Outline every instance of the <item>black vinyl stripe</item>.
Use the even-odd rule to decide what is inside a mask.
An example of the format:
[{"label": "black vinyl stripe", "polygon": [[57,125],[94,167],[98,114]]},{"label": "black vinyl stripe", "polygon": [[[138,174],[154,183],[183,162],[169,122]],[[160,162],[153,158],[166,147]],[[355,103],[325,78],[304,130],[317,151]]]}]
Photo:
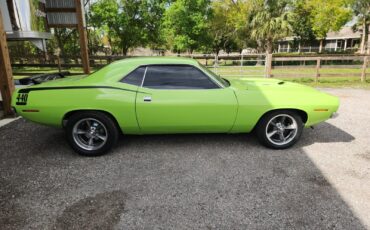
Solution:
[{"label": "black vinyl stripe", "polygon": [[138,91],[127,89],[117,87],[107,86],[67,86],[63,87],[46,87],[28,88],[24,88],[19,90],[19,93],[28,93],[31,91],[50,90],[59,90],[76,89],[97,89],[101,88],[106,89],[111,89],[127,91],[132,92],[138,92]]}]

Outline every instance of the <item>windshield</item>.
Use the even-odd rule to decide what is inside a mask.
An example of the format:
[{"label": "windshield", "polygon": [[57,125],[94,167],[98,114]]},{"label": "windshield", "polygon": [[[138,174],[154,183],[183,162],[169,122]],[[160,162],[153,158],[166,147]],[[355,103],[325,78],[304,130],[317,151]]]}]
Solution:
[{"label": "windshield", "polygon": [[200,63],[199,64],[203,70],[207,72],[207,73],[213,77],[221,84],[225,87],[231,86],[230,85],[230,83],[225,79],[221,78],[221,77],[210,70],[205,66]]}]

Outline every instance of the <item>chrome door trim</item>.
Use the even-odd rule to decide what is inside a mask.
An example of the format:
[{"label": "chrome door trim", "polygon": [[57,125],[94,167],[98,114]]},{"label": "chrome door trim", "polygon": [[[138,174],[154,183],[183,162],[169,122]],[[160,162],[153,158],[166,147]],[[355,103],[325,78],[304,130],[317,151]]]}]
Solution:
[{"label": "chrome door trim", "polygon": [[146,75],[148,67],[147,65],[145,68],[145,69],[144,73],[141,84],[140,88],[144,87],[143,86],[143,85]]}]

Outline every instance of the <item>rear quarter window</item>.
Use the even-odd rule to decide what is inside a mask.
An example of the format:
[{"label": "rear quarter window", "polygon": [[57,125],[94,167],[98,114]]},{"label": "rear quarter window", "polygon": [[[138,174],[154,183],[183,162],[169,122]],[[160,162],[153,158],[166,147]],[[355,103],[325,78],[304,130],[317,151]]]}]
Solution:
[{"label": "rear quarter window", "polygon": [[123,83],[139,86],[141,86],[142,82],[146,67],[139,67],[137,68],[124,77],[121,81]]}]

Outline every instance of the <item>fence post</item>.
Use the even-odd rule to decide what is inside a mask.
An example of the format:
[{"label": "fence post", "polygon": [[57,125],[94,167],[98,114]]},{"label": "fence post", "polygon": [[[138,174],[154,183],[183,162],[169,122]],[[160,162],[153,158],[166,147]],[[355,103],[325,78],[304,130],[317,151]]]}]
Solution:
[{"label": "fence post", "polygon": [[315,82],[317,83],[319,80],[320,74],[321,60],[320,58],[317,58],[316,69]]},{"label": "fence post", "polygon": [[[55,49],[54,53],[54,57],[55,57],[57,62],[56,65],[57,63],[59,74],[61,71],[61,66],[60,53],[61,51],[59,47],[56,49]],[[54,60],[55,62],[55,59]]]},{"label": "fence post", "polygon": [[58,70],[60,74],[61,71],[61,63],[60,56],[58,55],[56,56],[57,60]]},{"label": "fence post", "polygon": [[218,63],[218,55],[215,55],[214,65],[213,66],[215,71],[214,71],[218,76],[218,66],[219,68]]},{"label": "fence post", "polygon": [[268,78],[272,77],[271,73],[272,69],[272,54],[266,54],[265,63],[265,77]]},{"label": "fence post", "polygon": [[10,59],[9,56],[9,52],[7,43],[5,30],[4,30],[2,14],[0,8],[0,93],[2,97],[2,103],[4,110],[5,115],[12,115],[13,113],[11,109],[11,97],[13,92],[15,88],[14,87],[13,77]]},{"label": "fence post", "polygon": [[241,59],[240,70],[241,75],[243,71],[243,54],[241,54]]},{"label": "fence post", "polygon": [[366,80],[366,73],[368,58],[368,56],[364,56],[362,69],[361,78],[361,82],[365,82]]}]

